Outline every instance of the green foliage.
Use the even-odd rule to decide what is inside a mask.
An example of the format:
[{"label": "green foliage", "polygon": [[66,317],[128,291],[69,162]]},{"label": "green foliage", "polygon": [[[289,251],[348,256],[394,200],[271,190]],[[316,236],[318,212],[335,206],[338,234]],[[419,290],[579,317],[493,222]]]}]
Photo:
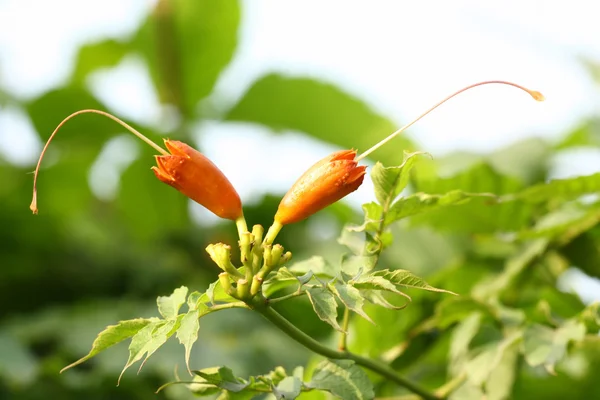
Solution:
[{"label": "green foliage", "polygon": [[[257,296],[240,300],[236,291],[239,281],[218,281],[209,257],[200,250],[213,241],[236,244],[235,228],[224,224],[198,228],[191,221],[187,199],[154,179],[149,169],[154,152],[142,146],[138,156],[121,174],[115,199],[97,199],[86,184],[90,170],[105,143],[123,129],[100,116],[85,115],[66,124],[51,147],[40,175],[40,217],[33,219],[27,209],[32,170],[0,160],[0,227],[0,326],[0,398],[23,399],[148,399],[158,383],[173,380],[173,367],[182,359],[191,378],[166,384],[158,398],[187,399],[191,396],[216,396],[220,399],[249,399],[259,397],[320,399],[327,395],[343,399],[401,398],[412,390],[458,399],[600,398],[595,371],[600,367],[600,303],[587,304],[570,291],[566,272],[576,268],[590,277],[600,277],[600,174],[550,180],[550,165],[563,151],[582,146],[598,149],[598,120],[584,121],[555,144],[532,138],[488,154],[457,153],[437,158],[422,152],[407,152],[398,166],[399,149],[414,151],[415,146],[403,137],[373,153],[378,161],[369,172],[375,188],[372,202],[363,205],[362,219],[349,207],[335,206],[319,215],[344,228],[337,242],[322,239],[311,224],[285,227],[278,239],[301,261],[279,265],[267,275]],[[327,82],[272,73],[258,79],[231,109],[220,103],[214,85],[235,54],[242,11],[237,1],[161,1],[131,37],[88,44],[79,49],[71,75],[64,85],[32,99],[20,100],[0,87],[0,105],[10,104],[25,112],[43,140],[66,115],[83,108],[106,108],[85,86],[92,73],[115,66],[129,56],[141,56],[163,105],[174,106],[179,121],[169,134],[185,141],[203,118],[260,124],[275,131],[292,130],[340,147],[366,149],[395,129],[395,124],[363,100]],[[249,222],[270,223],[277,201],[269,196],[244,210]],[[141,376],[120,379],[119,374],[140,361]],[[158,142],[160,126],[143,126],[140,130]],[[173,292],[156,300],[157,310],[151,311],[147,299]],[[70,369],[93,358],[86,368]],[[285,339],[286,334],[311,352]],[[330,343],[338,336],[339,349]],[[129,338],[129,353],[122,347]]]},{"label": "green foliage", "polygon": [[[295,78],[272,74],[263,77],[254,83],[243,97],[227,114],[226,120],[243,121],[261,124],[278,131],[286,129],[304,132],[315,138],[347,148],[366,149],[393,131],[394,127],[391,121],[372,110],[368,105],[330,84],[307,78]],[[406,138],[396,139],[401,143],[381,149],[378,153],[378,159],[393,162],[397,157],[398,148],[413,148],[411,144]]]},{"label": "green foliage", "polygon": [[348,360],[334,361],[326,360],[316,366],[312,379],[308,386],[317,389],[328,391],[337,397],[342,399],[355,400],[368,399],[373,398],[374,394],[373,387],[364,371],[352,362]]}]

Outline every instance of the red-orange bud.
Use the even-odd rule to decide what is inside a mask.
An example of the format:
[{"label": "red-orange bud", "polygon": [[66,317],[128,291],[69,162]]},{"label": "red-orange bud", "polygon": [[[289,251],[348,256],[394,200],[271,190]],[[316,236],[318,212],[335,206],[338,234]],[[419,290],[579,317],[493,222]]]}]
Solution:
[{"label": "red-orange bud", "polygon": [[304,219],[346,196],[357,189],[363,183],[366,166],[358,166],[355,160],[356,150],[342,150],[329,155],[315,164],[302,175],[294,184],[281,201],[274,220],[282,225],[297,222]]},{"label": "red-orange bud", "polygon": [[242,207],[240,197],[226,176],[207,158],[199,152],[181,141],[165,140],[165,144],[171,155],[165,155],[155,156],[158,167],[151,167],[158,179],[171,186],[198,203],[202,205],[221,218],[235,220],[242,216]]}]

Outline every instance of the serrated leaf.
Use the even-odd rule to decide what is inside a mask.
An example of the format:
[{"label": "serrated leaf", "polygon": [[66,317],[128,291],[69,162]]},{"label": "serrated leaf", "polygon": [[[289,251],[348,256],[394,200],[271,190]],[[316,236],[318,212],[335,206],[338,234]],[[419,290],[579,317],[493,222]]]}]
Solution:
[{"label": "serrated leaf", "polygon": [[84,362],[110,347],[120,342],[133,336],[149,324],[159,320],[155,318],[147,319],[140,318],[131,320],[121,321],[116,325],[107,326],[103,331],[98,334],[92,345],[92,348],[87,355],[73,363],[65,367],[60,371],[61,373],[71,368]]},{"label": "serrated leaf", "polygon": [[535,203],[544,202],[549,200],[556,201],[557,199],[568,200],[574,199],[589,193],[596,193],[600,191],[600,173],[596,173],[588,176],[580,176],[573,178],[552,180],[547,183],[532,186],[512,196],[507,196],[508,199],[515,198],[528,202]]},{"label": "serrated leaf", "polygon": [[362,205],[364,216],[364,220],[363,224],[359,225],[347,225],[344,229],[353,232],[360,232],[367,231],[374,232],[378,230],[381,222],[382,217],[383,209],[381,205],[374,202],[370,202]]},{"label": "serrated leaf", "polygon": [[337,321],[337,303],[333,294],[325,288],[321,287],[317,287],[313,288],[309,288],[306,292],[315,312],[320,319],[330,325],[335,329],[341,332],[343,332]]},{"label": "serrated leaf", "polygon": [[273,388],[273,393],[277,400],[291,400],[295,399],[300,395],[302,388],[302,381],[296,377],[291,376],[285,378],[278,383],[276,387]]},{"label": "serrated leaf", "polygon": [[188,295],[187,303],[189,311],[195,310],[202,306],[206,306],[206,304],[210,301],[207,294],[205,293],[201,293],[197,291],[194,291]]},{"label": "serrated leaf", "polygon": [[468,202],[473,198],[489,198],[491,202],[497,197],[489,193],[469,193],[458,190],[454,190],[443,194],[433,194],[417,193],[401,198],[395,202],[386,214],[385,223],[387,225],[404,218],[437,209],[442,207],[456,205],[464,204]]},{"label": "serrated leaf", "polygon": [[356,288],[363,290],[382,291],[392,292],[400,295],[406,298],[410,301],[413,301],[408,295],[397,289],[396,285],[395,285],[388,280],[383,277],[379,276],[367,275],[369,276],[362,277],[355,281],[349,283]]},{"label": "serrated leaf", "polygon": [[380,291],[372,290],[361,290],[361,293],[366,300],[373,304],[389,309],[396,310],[400,310],[406,308],[411,301],[410,297],[406,296],[408,301],[400,306],[396,306],[388,301],[387,300]]},{"label": "serrated leaf", "polygon": [[175,289],[173,293],[169,296],[161,296],[157,298],[157,302],[159,313],[166,319],[172,318],[177,316],[180,308],[186,301],[187,296],[188,288],[184,286]]},{"label": "serrated leaf", "polygon": [[404,190],[408,183],[410,176],[410,172],[416,160],[416,156],[426,154],[422,152],[415,152],[413,153],[405,153],[403,162],[400,166],[394,167],[385,167],[379,161],[373,168],[371,172],[371,176],[375,189],[375,195],[378,202],[383,208],[384,211],[388,210],[395,198]]},{"label": "serrated leaf", "polygon": [[181,318],[174,318],[169,320],[158,320],[147,325],[136,333],[133,337],[129,347],[129,358],[118,379],[119,383],[122,376],[127,369],[145,356],[145,358],[140,367],[140,370],[151,355],[173,335],[180,325]]},{"label": "serrated leaf", "polygon": [[206,382],[217,386],[222,389],[233,392],[241,392],[249,386],[249,383],[242,379],[235,376],[232,370],[226,367],[219,367],[218,369],[212,368],[201,370],[196,370],[192,372],[206,380]]},{"label": "serrated leaf", "polygon": [[342,271],[340,272],[351,275],[355,275],[361,272],[369,272],[374,269],[378,260],[378,255],[362,255],[344,254],[342,257],[341,265]]},{"label": "serrated leaf", "polygon": [[306,386],[313,388],[330,392],[337,397],[346,400],[366,400],[374,398],[375,394],[373,388],[373,386],[365,372],[351,360],[325,360],[316,366],[311,382]]},{"label": "serrated leaf", "polygon": [[197,341],[199,328],[199,310],[192,310],[183,316],[179,327],[177,330],[176,336],[181,344],[184,345],[185,351],[185,361],[188,371],[192,376],[191,370],[189,365],[189,361],[193,344]]},{"label": "serrated leaf", "polygon": [[364,299],[359,290],[351,285],[337,282],[335,285],[331,285],[330,287],[334,293],[341,301],[347,308],[356,313],[368,321],[374,324],[371,318],[365,313],[363,309],[364,303]]},{"label": "serrated leaf", "polygon": [[447,293],[455,295],[457,294],[447,290],[436,288],[430,285],[421,278],[408,271],[400,269],[391,271],[389,270],[382,270],[374,272],[371,276],[377,277],[381,277],[388,281],[397,287],[399,286],[403,287],[419,289],[435,292]]}]

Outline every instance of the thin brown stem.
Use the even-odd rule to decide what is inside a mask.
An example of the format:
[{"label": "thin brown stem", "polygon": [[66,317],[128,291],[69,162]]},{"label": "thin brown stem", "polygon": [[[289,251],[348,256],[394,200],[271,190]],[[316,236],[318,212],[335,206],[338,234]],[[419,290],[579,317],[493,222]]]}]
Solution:
[{"label": "thin brown stem", "polygon": [[364,152],[356,158],[357,162],[366,157],[373,152],[407,129],[414,124],[447,101],[461,93],[475,87],[490,84],[502,84],[512,86],[522,90],[526,92],[537,101],[543,101],[544,97],[540,92],[528,89],[520,85],[511,82],[499,80],[494,80],[490,81],[486,81],[473,84],[463,88],[448,96],[420,115],[411,122],[391,134],[369,149]]},{"label": "thin brown stem", "polygon": [[116,122],[133,134],[152,147],[160,153],[164,155],[169,155],[169,153],[128,124],[120,119],[106,112],[93,109],[84,109],[73,113],[65,118],[60,123],[55,129],[47,141],[41,153],[34,174],[34,180],[32,201],[30,205],[31,211],[36,215],[38,211],[37,204],[37,179],[41,163],[44,156],[50,143],[56,134],[65,123],[76,116],[87,113],[92,113],[101,115],[110,119]]}]

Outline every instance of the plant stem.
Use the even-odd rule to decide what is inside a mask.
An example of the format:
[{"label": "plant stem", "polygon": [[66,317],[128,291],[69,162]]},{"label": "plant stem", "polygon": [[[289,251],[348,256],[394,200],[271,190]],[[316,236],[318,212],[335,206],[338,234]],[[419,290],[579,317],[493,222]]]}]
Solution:
[{"label": "plant stem", "polygon": [[286,295],[270,299],[268,299],[268,303],[271,304],[273,304],[279,302],[295,297],[296,297],[307,294],[306,293],[306,292],[301,291],[297,291]]},{"label": "plant stem", "polygon": [[342,331],[340,335],[340,338],[338,346],[338,350],[342,351],[346,351],[347,347],[347,332],[349,324],[350,314],[349,308],[345,306],[342,324]]},{"label": "plant stem", "polygon": [[346,351],[338,351],[330,348],[318,342],[300,330],[278,313],[271,307],[265,304],[264,299],[255,299],[251,307],[261,314],[289,336],[310,350],[321,355],[331,359],[348,359],[394,382],[427,400],[439,400],[441,398],[429,392],[425,389],[401,376],[389,366],[378,361],[360,356],[356,354]]},{"label": "plant stem", "polygon": [[283,227],[284,226],[280,223],[276,221],[274,221],[270,228],[269,228],[264,240],[264,244],[272,244],[280,231]]},{"label": "plant stem", "polygon": [[247,224],[245,219],[243,215],[238,218],[235,221],[238,232],[239,237],[241,240],[242,234],[248,232]]}]

